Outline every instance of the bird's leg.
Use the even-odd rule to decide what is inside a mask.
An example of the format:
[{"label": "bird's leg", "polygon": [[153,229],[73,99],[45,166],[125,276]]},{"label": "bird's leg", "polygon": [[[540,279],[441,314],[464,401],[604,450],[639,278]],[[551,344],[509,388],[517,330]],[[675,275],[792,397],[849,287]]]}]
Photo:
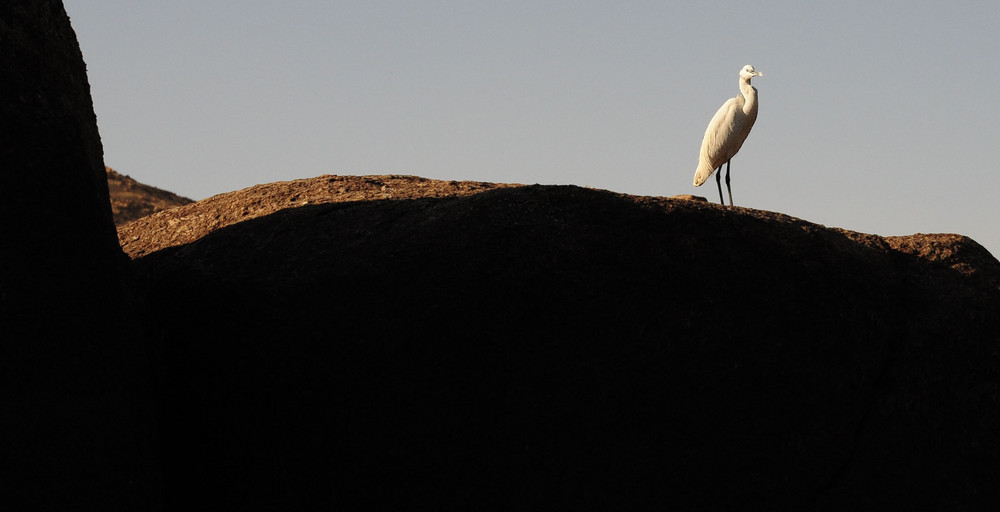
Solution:
[{"label": "bird's leg", "polygon": [[[725,202],[723,198],[721,187],[721,171],[722,167],[721,165],[716,169],[717,183],[718,187],[720,196],[720,201],[723,206],[725,206]],[[727,187],[728,185],[728,177],[727,179]]]},{"label": "bird's leg", "polygon": [[[730,183],[730,168],[731,160],[726,163],[727,168],[725,182],[726,180],[727,189],[729,196],[730,206],[734,206],[731,190]],[[720,188],[720,197],[721,195],[721,186]],[[721,173],[721,165],[720,167],[720,175]]]}]

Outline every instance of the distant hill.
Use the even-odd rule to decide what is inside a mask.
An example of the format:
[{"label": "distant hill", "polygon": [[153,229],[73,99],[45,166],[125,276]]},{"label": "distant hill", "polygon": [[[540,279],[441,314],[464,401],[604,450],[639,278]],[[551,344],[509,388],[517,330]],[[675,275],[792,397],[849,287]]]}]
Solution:
[{"label": "distant hill", "polygon": [[167,209],[192,203],[191,199],[151,186],[143,184],[126,175],[120,174],[110,167],[106,167],[109,191],[115,224],[121,226],[139,218]]}]

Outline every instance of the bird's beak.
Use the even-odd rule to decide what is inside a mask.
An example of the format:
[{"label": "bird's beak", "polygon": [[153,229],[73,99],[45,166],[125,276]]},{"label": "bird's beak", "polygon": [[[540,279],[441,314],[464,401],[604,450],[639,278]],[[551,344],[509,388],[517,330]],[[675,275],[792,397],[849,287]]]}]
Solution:
[{"label": "bird's beak", "polygon": [[763,73],[758,71],[756,71],[754,72],[755,76],[763,76]]}]

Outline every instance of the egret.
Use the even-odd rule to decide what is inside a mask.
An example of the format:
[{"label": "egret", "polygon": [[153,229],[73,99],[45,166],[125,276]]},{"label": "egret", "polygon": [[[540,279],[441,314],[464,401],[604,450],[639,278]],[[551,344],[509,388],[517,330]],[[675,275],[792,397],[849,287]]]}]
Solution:
[{"label": "egret", "polygon": [[721,188],[721,165],[726,164],[726,182],[730,204],[733,205],[729,173],[731,160],[744,143],[757,117],[758,111],[757,89],[751,85],[751,78],[764,75],[760,72],[756,71],[752,65],[745,65],[740,72],[740,94],[726,101],[713,117],[706,130],[701,147],[699,162],[694,178],[694,186],[700,186],[717,170],[716,180],[718,185],[721,203],[725,205]]}]

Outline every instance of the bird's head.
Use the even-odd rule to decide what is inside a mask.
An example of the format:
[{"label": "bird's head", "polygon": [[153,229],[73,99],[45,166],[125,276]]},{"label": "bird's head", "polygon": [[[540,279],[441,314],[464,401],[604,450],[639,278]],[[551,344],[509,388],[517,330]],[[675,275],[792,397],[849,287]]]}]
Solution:
[{"label": "bird's head", "polygon": [[756,76],[763,76],[763,73],[755,70],[753,66],[748,64],[749,65],[744,66],[740,72],[740,77],[748,80]]}]

